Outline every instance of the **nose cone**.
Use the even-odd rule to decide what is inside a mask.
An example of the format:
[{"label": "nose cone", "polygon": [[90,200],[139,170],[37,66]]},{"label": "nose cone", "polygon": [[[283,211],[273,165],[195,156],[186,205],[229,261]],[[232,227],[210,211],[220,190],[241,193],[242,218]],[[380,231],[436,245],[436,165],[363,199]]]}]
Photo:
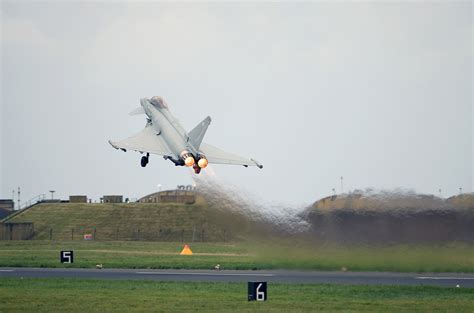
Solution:
[{"label": "nose cone", "polygon": [[184,163],[185,161],[185,165],[189,167],[194,165],[195,161],[193,157],[192,156],[188,156],[185,160]]},{"label": "nose cone", "polygon": [[158,96],[155,96],[150,99],[150,101],[151,103],[159,108],[168,108],[168,106],[167,104],[162,97]]},{"label": "nose cone", "polygon": [[198,166],[201,168],[206,168],[208,164],[208,160],[204,158],[201,158],[198,162]]}]

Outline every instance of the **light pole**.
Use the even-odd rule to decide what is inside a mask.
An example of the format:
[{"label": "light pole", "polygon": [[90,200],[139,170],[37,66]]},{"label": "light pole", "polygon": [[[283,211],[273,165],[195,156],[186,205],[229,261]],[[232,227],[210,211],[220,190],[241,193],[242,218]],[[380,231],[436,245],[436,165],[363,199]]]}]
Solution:
[{"label": "light pole", "polygon": [[51,190],[49,191],[51,194],[51,200],[53,200],[53,197],[55,190]]},{"label": "light pole", "polygon": [[459,187],[459,194],[462,195],[462,187]]},{"label": "light pole", "polygon": [[335,188],[332,188],[332,190],[334,194],[335,197],[336,193],[336,192]]},{"label": "light pole", "polygon": [[441,188],[437,191],[439,191],[439,197],[442,198],[442,189]]},{"label": "light pole", "polygon": [[14,199],[15,191],[13,188],[12,192],[12,196],[13,206],[13,210],[15,210],[15,204]]},{"label": "light pole", "polygon": [[341,194],[343,194],[343,176],[340,177],[341,183]]}]

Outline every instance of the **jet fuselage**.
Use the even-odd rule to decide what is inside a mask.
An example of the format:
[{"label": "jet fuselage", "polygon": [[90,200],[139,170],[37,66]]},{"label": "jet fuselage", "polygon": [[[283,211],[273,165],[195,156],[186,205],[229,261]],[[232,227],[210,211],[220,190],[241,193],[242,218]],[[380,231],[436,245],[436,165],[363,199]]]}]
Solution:
[{"label": "jet fuselage", "polygon": [[160,96],[155,96],[149,99],[145,98],[140,100],[141,106],[130,113],[129,115],[146,114],[147,121],[144,129],[138,133],[128,138],[122,140],[116,141],[109,140],[109,144],[114,148],[124,151],[131,150],[139,152],[146,155],[141,157],[140,163],[143,168],[149,163],[149,158],[150,154],[162,155],[164,159],[169,160],[177,166],[185,166],[192,167],[196,174],[199,174],[201,170],[207,167],[209,163],[250,166],[264,167],[255,160],[246,158],[225,151],[202,141],[211,122],[211,117],[207,116],[201,122],[188,132],[186,132],[177,119],[171,114],[165,101]]},{"label": "jet fuselage", "polygon": [[[200,159],[200,153],[192,144],[188,142],[188,137],[186,132],[172,115],[166,105],[161,99],[157,100],[152,98],[151,101],[145,98],[140,100],[140,102],[154,129],[157,135],[162,137],[166,143],[170,151],[174,154],[173,158],[168,158],[176,165],[184,166],[186,162],[190,162],[189,156],[193,158],[195,162]],[[188,163],[188,167],[193,165]]]}]

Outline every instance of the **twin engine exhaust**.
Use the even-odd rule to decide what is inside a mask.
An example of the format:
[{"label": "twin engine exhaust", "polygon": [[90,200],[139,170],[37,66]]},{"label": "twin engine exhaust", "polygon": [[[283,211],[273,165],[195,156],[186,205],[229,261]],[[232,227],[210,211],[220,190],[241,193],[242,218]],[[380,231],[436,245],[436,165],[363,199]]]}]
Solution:
[{"label": "twin engine exhaust", "polygon": [[208,161],[204,155],[198,155],[198,159],[197,163],[195,157],[191,153],[187,151],[183,151],[180,155],[184,163],[187,167],[191,167],[192,166],[196,174],[200,173],[201,169],[206,168],[209,162]]}]

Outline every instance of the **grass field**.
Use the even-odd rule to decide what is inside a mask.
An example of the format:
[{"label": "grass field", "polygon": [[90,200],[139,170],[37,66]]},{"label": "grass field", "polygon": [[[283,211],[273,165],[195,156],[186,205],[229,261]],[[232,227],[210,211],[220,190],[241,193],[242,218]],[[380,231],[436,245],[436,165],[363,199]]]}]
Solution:
[{"label": "grass field", "polygon": [[69,279],[0,279],[0,312],[129,312],[133,311],[152,312],[214,311],[223,312],[249,311],[278,312],[352,311],[372,312],[474,312],[474,289],[452,288],[392,286],[367,286],[272,284],[268,285],[268,302],[247,302],[247,283],[220,283],[128,281],[108,281]]},{"label": "grass field", "polygon": [[[425,246],[410,246],[406,245],[365,247],[305,244],[301,242],[297,245],[283,241],[263,241],[256,243],[241,242],[237,243],[195,243],[190,245],[195,255],[189,256],[180,256],[183,243],[129,241],[119,242],[80,241],[0,241],[0,266],[21,267],[93,267],[97,264],[103,264],[105,268],[151,268],[162,269],[169,268],[210,269],[219,263],[223,269],[296,269],[319,270],[339,270],[344,267],[351,271],[437,272],[474,272],[474,247],[469,245]],[[59,250],[75,250],[75,263],[71,265],[62,265],[59,261]]]},{"label": "grass field", "polygon": [[[199,241],[223,241],[228,240],[238,233],[237,228],[229,221],[233,216],[229,214],[220,214],[211,210],[205,205],[197,203],[192,205],[169,203],[122,203],[92,204],[70,203],[43,203],[35,206],[9,219],[10,223],[27,222],[34,222],[35,234],[33,239],[72,240],[82,240],[84,234],[92,234],[99,240],[134,240],[177,241],[190,240]],[[244,221],[238,224],[243,225]]]}]

